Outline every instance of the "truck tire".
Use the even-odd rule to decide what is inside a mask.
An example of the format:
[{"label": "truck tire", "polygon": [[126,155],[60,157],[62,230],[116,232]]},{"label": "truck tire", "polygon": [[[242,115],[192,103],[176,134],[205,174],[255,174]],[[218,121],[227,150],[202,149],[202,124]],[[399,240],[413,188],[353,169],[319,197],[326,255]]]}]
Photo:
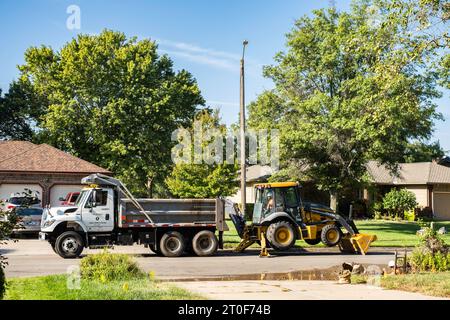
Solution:
[{"label": "truck tire", "polygon": [[69,259],[78,258],[81,254],[84,248],[84,243],[82,238],[80,234],[76,232],[72,231],[68,231],[63,233],[56,239],[55,246],[55,250],[61,257],[65,259]]},{"label": "truck tire", "polygon": [[182,234],[178,233],[180,232],[170,231],[172,232],[168,232],[163,235],[160,241],[160,249],[162,254],[166,257],[178,257],[182,255],[184,251],[185,247],[185,240]]},{"label": "truck tire", "polygon": [[321,232],[321,239],[324,244],[329,247],[333,247],[337,245],[338,245],[341,240],[342,236],[342,233],[339,227],[338,227],[334,224],[329,224],[324,227]]},{"label": "truck tire", "polygon": [[150,250],[158,256],[163,256],[163,255],[160,249],[156,249],[154,245],[149,245]]},{"label": "truck tire", "polygon": [[267,232],[267,239],[269,243],[272,248],[278,251],[284,251],[288,250],[294,246],[296,239],[295,235],[294,228],[291,223],[285,221],[281,221],[272,224],[268,227]]},{"label": "truck tire", "polygon": [[194,237],[192,241],[192,248],[194,253],[198,256],[209,256],[213,255],[217,252],[218,246],[218,240],[213,232],[206,230],[204,230],[197,233]]}]

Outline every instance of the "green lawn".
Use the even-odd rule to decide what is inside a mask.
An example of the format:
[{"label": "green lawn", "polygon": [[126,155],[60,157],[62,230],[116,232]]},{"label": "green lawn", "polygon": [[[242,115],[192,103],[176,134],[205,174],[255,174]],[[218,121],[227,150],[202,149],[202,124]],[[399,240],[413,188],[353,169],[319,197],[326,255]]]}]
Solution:
[{"label": "green lawn", "polygon": [[[356,221],[356,225],[361,233],[373,234],[377,235],[378,240],[372,244],[376,247],[402,247],[406,246],[411,247],[417,245],[418,239],[416,232],[421,228],[416,222],[398,222],[374,220]],[[233,248],[237,246],[240,241],[240,239],[231,221],[226,221],[231,230],[224,233],[224,244],[225,248]],[[450,231],[450,222],[435,222],[435,228],[440,228],[445,226],[448,231]],[[303,247],[310,247],[304,241],[298,241],[297,245]],[[445,242],[450,243],[450,234],[443,235]]]},{"label": "green lawn", "polygon": [[5,300],[181,300],[202,299],[202,297],[168,284],[146,279],[139,279],[127,281],[117,281],[102,283],[90,280],[81,280],[81,285],[79,290],[68,289],[67,283],[67,279],[65,275],[54,275],[49,276],[26,278],[16,278],[8,279],[8,285],[6,293]]},{"label": "green lawn", "polygon": [[[381,287],[392,290],[397,290],[420,293],[431,296],[444,297],[450,298],[450,272],[435,273],[427,272],[423,273],[400,275],[387,275],[382,277],[380,283]],[[362,284],[366,283],[367,279],[365,276],[353,275],[352,278],[352,284]]]}]

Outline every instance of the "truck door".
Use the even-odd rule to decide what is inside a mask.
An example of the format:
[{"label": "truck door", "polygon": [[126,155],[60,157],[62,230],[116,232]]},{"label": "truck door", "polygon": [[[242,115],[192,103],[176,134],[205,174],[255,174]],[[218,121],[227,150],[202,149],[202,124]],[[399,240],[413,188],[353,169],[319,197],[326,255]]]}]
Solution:
[{"label": "truck door", "polygon": [[113,189],[93,189],[90,193],[84,206],[82,212],[82,219],[87,228],[89,232],[108,232],[113,230],[114,226],[113,193]]}]

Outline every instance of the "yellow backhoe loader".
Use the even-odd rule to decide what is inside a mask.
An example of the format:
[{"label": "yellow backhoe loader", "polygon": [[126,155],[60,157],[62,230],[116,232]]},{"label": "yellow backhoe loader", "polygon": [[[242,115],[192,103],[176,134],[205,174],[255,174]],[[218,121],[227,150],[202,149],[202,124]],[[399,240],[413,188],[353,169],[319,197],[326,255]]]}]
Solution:
[{"label": "yellow backhoe loader", "polygon": [[247,224],[238,207],[234,205],[235,213],[229,214],[242,241],[236,249],[240,253],[256,242],[261,245],[261,256],[268,256],[267,246],[277,251],[287,251],[295,245],[296,240],[302,240],[311,245],[316,245],[321,242],[329,247],[338,246],[342,251],[366,254],[372,242],[376,241],[376,235],[361,234],[352,220],[341,216],[326,206],[302,201],[300,194],[300,184],[295,182],[285,182],[281,183],[273,183],[259,184],[255,186],[256,196],[252,224]]}]

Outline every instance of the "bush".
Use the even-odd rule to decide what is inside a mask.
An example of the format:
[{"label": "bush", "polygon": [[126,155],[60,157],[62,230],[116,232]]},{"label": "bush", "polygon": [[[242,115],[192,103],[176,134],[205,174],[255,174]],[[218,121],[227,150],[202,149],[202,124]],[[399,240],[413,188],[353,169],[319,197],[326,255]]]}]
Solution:
[{"label": "bush", "polygon": [[450,257],[447,246],[443,240],[435,230],[431,227],[426,227],[423,234],[420,237],[421,244],[414,250],[409,260],[413,271],[417,272],[428,271],[437,272],[450,271]]},{"label": "bush", "polygon": [[124,254],[112,254],[106,251],[102,253],[88,256],[81,260],[81,274],[82,278],[103,282],[108,282],[116,280],[130,280],[144,277],[145,273],[141,271],[136,262],[130,257]]},{"label": "bush", "polygon": [[409,211],[415,209],[418,205],[415,194],[405,189],[396,190],[398,189],[394,189],[385,195],[383,202],[383,206],[390,216],[397,218],[404,218],[405,211]]}]

